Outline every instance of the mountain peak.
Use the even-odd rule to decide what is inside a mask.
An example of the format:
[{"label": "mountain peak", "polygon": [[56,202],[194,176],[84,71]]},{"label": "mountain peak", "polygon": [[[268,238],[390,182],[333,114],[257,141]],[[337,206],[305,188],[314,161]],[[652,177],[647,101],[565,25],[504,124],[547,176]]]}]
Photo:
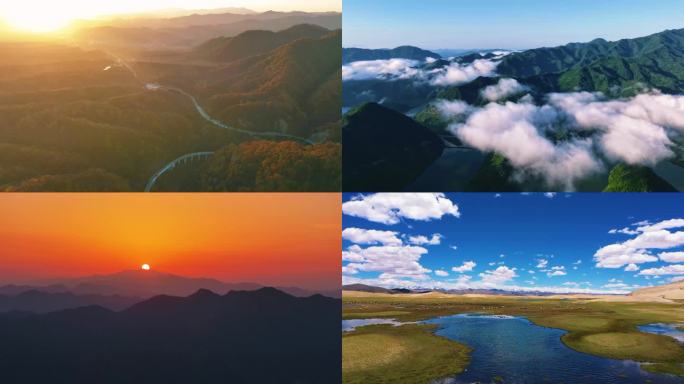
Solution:
[{"label": "mountain peak", "polygon": [[198,290],[193,294],[187,297],[194,299],[203,299],[220,297],[221,296],[212,291],[208,289],[202,288]]}]

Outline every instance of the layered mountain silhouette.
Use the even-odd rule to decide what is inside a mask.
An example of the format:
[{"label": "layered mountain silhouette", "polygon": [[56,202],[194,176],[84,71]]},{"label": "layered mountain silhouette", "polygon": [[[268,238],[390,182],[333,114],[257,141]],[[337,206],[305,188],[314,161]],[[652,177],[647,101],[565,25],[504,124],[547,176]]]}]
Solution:
[{"label": "layered mountain silhouette", "polygon": [[112,47],[121,47],[151,49],[157,49],[161,47],[186,49],[195,46],[218,36],[234,36],[249,30],[262,30],[275,31],[285,29],[301,24],[313,24],[329,29],[336,29],[341,28],[341,18],[339,13],[271,12],[257,13],[234,13],[228,12],[217,14],[200,14],[169,18],[152,18],[146,17],[99,22],[82,22],[74,33],[76,39],[84,43]]},{"label": "layered mountain silhouette", "polygon": [[396,58],[415,60],[423,61],[427,58],[441,59],[439,54],[416,47],[412,46],[401,46],[391,49],[373,49],[351,48],[343,48],[343,63],[347,63],[356,61],[379,60],[386,60]]},{"label": "layered mountain silhouette", "polygon": [[355,191],[377,191],[400,190],[419,175],[440,156],[444,148],[441,138],[409,117],[375,103],[368,103],[346,114],[345,123],[342,129],[343,147],[344,190]]},{"label": "layered mountain silhouette", "polygon": [[[156,271],[128,270],[115,273],[74,278],[54,279],[44,284],[24,285],[10,285],[0,286],[0,312],[21,311],[44,313],[64,309],[95,305],[114,310],[121,310],[150,297],[160,295],[187,296],[201,289],[206,289],[222,294],[233,291],[256,290],[264,286],[253,282],[229,283],[209,278],[187,277]],[[331,297],[339,297],[339,291],[313,291],[293,286],[278,287],[278,289],[297,297],[308,297],[318,293]]]},{"label": "layered mountain silhouette", "polygon": [[68,292],[48,292],[32,289],[11,296],[0,294],[0,312],[20,311],[38,313],[46,313],[65,309],[96,305],[112,310],[122,310],[142,300],[137,297],[130,297],[115,295],[105,295],[91,294],[79,295]]},{"label": "layered mountain silhouette", "polygon": [[339,383],[341,379],[340,300],[317,295],[306,298],[297,298],[273,288],[262,288],[255,291],[234,291],[222,296],[204,288],[187,297],[157,296],[117,313],[98,306],[84,307],[41,315],[13,313],[0,315],[0,383],[75,383],[79,382],[114,383]]}]

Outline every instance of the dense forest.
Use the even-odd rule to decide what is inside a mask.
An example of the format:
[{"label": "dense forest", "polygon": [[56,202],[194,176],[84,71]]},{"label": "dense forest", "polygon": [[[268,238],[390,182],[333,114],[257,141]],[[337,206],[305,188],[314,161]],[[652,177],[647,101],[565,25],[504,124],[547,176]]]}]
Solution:
[{"label": "dense forest", "polygon": [[[103,45],[80,47],[64,42],[0,42],[0,148],[0,191],[142,191],[152,175],[174,159],[192,152],[216,152],[216,158],[207,162],[216,185],[206,186],[212,190],[269,190],[272,186],[284,191],[302,184],[313,190],[333,191],[339,189],[340,159],[339,140],[341,33],[313,25],[289,26],[281,32],[244,32],[234,37],[222,37],[182,50],[117,49]],[[269,168],[270,177],[252,176],[253,184],[231,183],[234,171],[221,155],[258,139],[254,146],[263,146],[266,139],[274,139],[269,156],[292,162],[291,167],[269,165],[241,160],[240,165],[253,170]],[[275,45],[270,39],[267,46],[244,49],[264,33],[280,36]],[[201,170],[185,180],[192,185],[175,185],[179,190],[196,189],[206,173]],[[238,130],[224,129],[201,115],[190,97],[195,99],[215,121]],[[255,135],[250,132],[266,132],[291,135],[284,137]],[[160,178],[160,191],[166,177],[173,178],[174,169]],[[271,181],[297,175],[297,181]],[[315,169],[325,169],[325,181]],[[308,167],[310,172],[292,171]],[[217,164],[224,164],[228,167],[221,170]]]}]

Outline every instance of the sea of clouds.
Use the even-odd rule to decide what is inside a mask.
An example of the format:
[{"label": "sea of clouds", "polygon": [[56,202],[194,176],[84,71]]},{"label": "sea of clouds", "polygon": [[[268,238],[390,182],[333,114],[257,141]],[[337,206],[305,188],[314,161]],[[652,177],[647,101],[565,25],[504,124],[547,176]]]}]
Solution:
[{"label": "sea of clouds", "polygon": [[494,75],[498,62],[493,60],[483,59],[477,59],[471,63],[463,64],[453,61],[449,65],[439,68],[426,69],[425,65],[436,61],[429,58],[425,61],[402,59],[397,59],[362,61],[352,62],[342,66],[342,75],[343,81],[362,80],[371,80],[376,79],[389,81],[410,79],[420,82],[426,82],[436,86],[444,86],[464,84],[470,82],[479,77],[485,77]]},{"label": "sea of clouds", "polygon": [[[543,105],[536,105],[531,96],[527,95],[516,101],[495,102],[524,92],[528,89],[513,79],[501,79],[497,85],[485,88],[481,93],[490,103],[482,107],[471,106],[461,101],[437,100],[434,104],[444,118],[454,121],[449,127],[450,131],[465,143],[483,151],[493,151],[505,156],[513,166],[520,170],[520,178],[530,175],[542,178],[551,187],[560,187],[572,191],[577,181],[594,173],[605,171],[608,162],[618,161],[633,165],[654,166],[659,162],[674,155],[672,138],[684,134],[684,96],[663,94],[653,91],[629,99],[609,100],[600,92],[553,93],[546,95]],[[561,142],[552,142],[550,132],[564,130],[582,134]]]}]

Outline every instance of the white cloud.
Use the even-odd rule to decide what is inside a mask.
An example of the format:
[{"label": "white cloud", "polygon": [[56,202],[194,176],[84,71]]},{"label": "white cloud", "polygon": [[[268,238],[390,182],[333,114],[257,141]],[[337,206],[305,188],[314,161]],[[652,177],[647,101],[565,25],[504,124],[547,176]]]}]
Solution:
[{"label": "white cloud", "polygon": [[343,81],[358,80],[367,80],[376,79],[393,80],[415,78],[422,76],[422,71],[416,67],[420,65],[420,61],[394,58],[396,59],[383,60],[359,61],[343,65],[342,70],[342,77]]},{"label": "white cloud", "polygon": [[[358,246],[349,247],[347,252],[343,252],[343,260],[351,262],[345,266],[347,273],[366,272],[379,272],[381,277],[388,278],[405,278],[421,280],[427,278],[426,274],[432,271],[423,267],[419,262],[421,257],[428,252],[425,248],[416,246],[400,245],[402,246],[390,245],[385,245],[381,246],[371,246],[366,248],[362,248]],[[349,255],[354,255],[350,259]]]},{"label": "white cloud", "polygon": [[352,227],[343,229],[342,234],[342,238],[358,244],[376,244],[395,245],[402,244],[402,242],[397,236],[397,232],[392,231],[372,230],[358,228]]},{"label": "white cloud", "polygon": [[518,177],[536,176],[544,179],[551,188],[559,187],[572,191],[577,180],[603,170],[603,164],[596,159],[592,151],[593,139],[579,139],[555,144],[543,135],[544,131],[553,129],[559,118],[559,113],[555,108],[548,106],[539,107],[532,104],[507,102],[503,104],[491,103],[470,115],[465,123],[455,123],[449,126],[450,131],[467,144],[483,151],[500,153],[521,173]]},{"label": "white cloud", "polygon": [[506,266],[500,266],[494,270],[489,270],[479,274],[482,280],[482,283],[486,285],[497,284],[502,284],[513,279],[518,276],[516,273],[516,268],[510,268]]},{"label": "white cloud", "polygon": [[473,261],[465,261],[461,266],[452,268],[452,271],[459,273],[461,273],[471,271],[475,268],[477,264]]},{"label": "white cloud", "polygon": [[684,275],[684,264],[673,264],[657,268],[653,268],[641,270],[638,275],[654,276],[669,275]]},{"label": "white cloud", "polygon": [[434,272],[437,276],[444,277],[449,276],[448,272],[443,270],[435,270]]},{"label": "white cloud", "polygon": [[553,192],[548,192],[544,193],[544,196],[548,198],[553,198],[555,197],[557,193]]},{"label": "white cloud", "polygon": [[410,236],[409,238],[409,242],[413,244],[420,245],[438,245],[441,243],[442,235],[438,233],[434,234],[433,234],[431,238],[422,235],[414,236]]},{"label": "white cloud", "polygon": [[[594,258],[597,262],[596,266],[606,268],[619,268],[628,264],[638,264],[658,261],[658,257],[651,254],[648,250],[657,249],[666,249],[678,247],[684,245],[684,231],[671,232],[670,230],[684,226],[684,219],[670,219],[653,224],[649,223],[639,226],[635,229],[631,229],[627,228],[630,233],[634,237],[623,242],[608,245],[601,248],[595,253]],[[664,253],[665,257],[664,261],[669,258],[676,260],[680,255],[676,252]]]},{"label": "white cloud", "polygon": [[458,246],[454,245],[451,245],[448,247],[454,250],[458,250]]},{"label": "white cloud", "polygon": [[541,269],[546,268],[548,264],[548,260],[544,259],[537,259],[538,263],[536,266],[536,268]]},{"label": "white cloud", "polygon": [[663,252],[658,254],[660,260],[671,263],[682,262],[684,262],[684,251],[680,251],[676,252]]},{"label": "white cloud", "polygon": [[563,276],[567,274],[565,271],[565,267],[563,266],[555,266],[548,270],[547,271],[547,277]]},{"label": "white cloud", "polygon": [[624,271],[630,272],[639,270],[640,269],[639,266],[633,263],[629,264],[625,267]]},{"label": "white cloud", "polygon": [[639,233],[640,232],[634,229],[630,229],[629,227],[624,227],[626,228],[618,229],[612,229],[607,233],[614,234],[620,233],[623,234],[634,235]]},{"label": "white cloud", "polygon": [[457,85],[467,83],[472,81],[479,77],[488,77],[494,74],[499,62],[483,59],[478,59],[469,64],[461,64],[453,61],[448,67],[438,69],[431,72],[435,77],[432,78],[431,83],[435,85],[442,86]]},{"label": "white cloud", "polygon": [[481,95],[486,99],[493,102],[523,93],[529,90],[527,86],[520,84],[517,80],[508,78],[503,78],[495,85],[488,86],[481,91]]},{"label": "white cloud", "polygon": [[434,106],[442,116],[443,118],[448,119],[452,119],[456,117],[463,116],[469,114],[474,108],[467,103],[463,101],[459,100],[443,100],[439,99],[433,103]]},{"label": "white cloud", "polygon": [[442,193],[378,193],[367,195],[359,195],[342,204],[342,213],[352,216],[364,218],[370,221],[391,225],[399,223],[402,218],[421,221],[440,219],[445,215],[460,217],[459,207]]}]

